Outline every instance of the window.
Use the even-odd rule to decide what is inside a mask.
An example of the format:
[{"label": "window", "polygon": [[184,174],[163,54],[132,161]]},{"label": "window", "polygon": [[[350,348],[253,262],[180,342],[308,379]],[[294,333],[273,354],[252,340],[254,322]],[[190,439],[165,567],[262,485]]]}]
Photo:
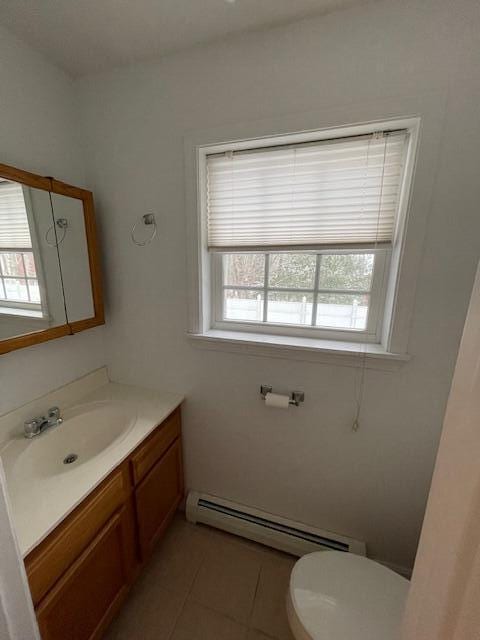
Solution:
[{"label": "window", "polygon": [[236,149],[234,145],[228,150],[205,152],[203,203],[207,242],[211,263],[212,328],[217,328],[380,343],[384,304],[392,247],[398,233],[398,214],[409,134],[407,129],[386,129],[362,135],[335,137],[298,143]]},{"label": "window", "polygon": [[24,310],[25,315],[41,315],[42,308],[38,276],[23,191],[21,185],[3,179],[0,183],[0,307],[15,310]]},{"label": "window", "polygon": [[215,316],[218,324],[232,322],[304,328],[362,332],[375,332],[377,314],[372,309],[371,299],[381,290],[383,270],[387,252],[380,250],[375,252],[331,252],[325,251],[249,253],[225,253],[215,258],[222,275],[221,291]]}]

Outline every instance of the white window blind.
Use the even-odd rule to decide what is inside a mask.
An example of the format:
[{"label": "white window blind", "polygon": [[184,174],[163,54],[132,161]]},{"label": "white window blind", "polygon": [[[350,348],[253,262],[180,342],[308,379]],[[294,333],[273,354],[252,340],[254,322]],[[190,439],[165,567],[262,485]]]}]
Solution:
[{"label": "white window blind", "polygon": [[8,181],[0,181],[0,249],[10,249],[31,248],[32,245],[28,221],[23,192],[21,185]]},{"label": "white window blind", "polygon": [[391,243],[394,235],[398,201],[400,192],[407,136],[406,130],[294,145],[207,155],[207,207],[208,245],[210,249],[277,247],[316,247],[328,245]]}]

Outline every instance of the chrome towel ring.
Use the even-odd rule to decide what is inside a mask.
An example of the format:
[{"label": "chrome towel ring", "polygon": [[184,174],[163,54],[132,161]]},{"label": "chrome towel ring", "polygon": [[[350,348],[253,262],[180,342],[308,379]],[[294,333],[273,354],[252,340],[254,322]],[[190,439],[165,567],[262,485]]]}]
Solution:
[{"label": "chrome towel ring", "polygon": [[[151,243],[157,234],[157,225],[154,213],[145,214],[139,219],[135,222],[132,228],[131,233],[131,237],[134,244],[142,247],[147,245]],[[137,240],[135,233],[138,226],[142,221],[145,226],[152,226],[151,232],[148,238],[144,240]]]}]

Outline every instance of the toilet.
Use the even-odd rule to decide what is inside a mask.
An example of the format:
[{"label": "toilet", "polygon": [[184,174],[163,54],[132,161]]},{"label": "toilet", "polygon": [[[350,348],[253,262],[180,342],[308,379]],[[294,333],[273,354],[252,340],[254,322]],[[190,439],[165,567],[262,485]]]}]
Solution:
[{"label": "toilet", "polygon": [[296,640],[399,640],[402,617],[409,585],[408,580],[375,561],[354,554],[335,551],[309,553],[298,560],[292,571],[287,599],[287,613],[293,635]]}]

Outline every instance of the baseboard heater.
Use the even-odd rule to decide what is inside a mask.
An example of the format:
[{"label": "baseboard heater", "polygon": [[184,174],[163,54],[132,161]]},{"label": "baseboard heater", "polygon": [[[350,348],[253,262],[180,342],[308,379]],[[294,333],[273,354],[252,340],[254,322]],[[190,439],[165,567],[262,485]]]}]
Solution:
[{"label": "baseboard heater", "polygon": [[327,549],[364,555],[366,551],[365,543],[342,535],[322,530],[300,523],[276,516],[220,498],[206,494],[190,491],[186,503],[186,517],[189,522],[206,524],[300,557],[308,553]]}]

